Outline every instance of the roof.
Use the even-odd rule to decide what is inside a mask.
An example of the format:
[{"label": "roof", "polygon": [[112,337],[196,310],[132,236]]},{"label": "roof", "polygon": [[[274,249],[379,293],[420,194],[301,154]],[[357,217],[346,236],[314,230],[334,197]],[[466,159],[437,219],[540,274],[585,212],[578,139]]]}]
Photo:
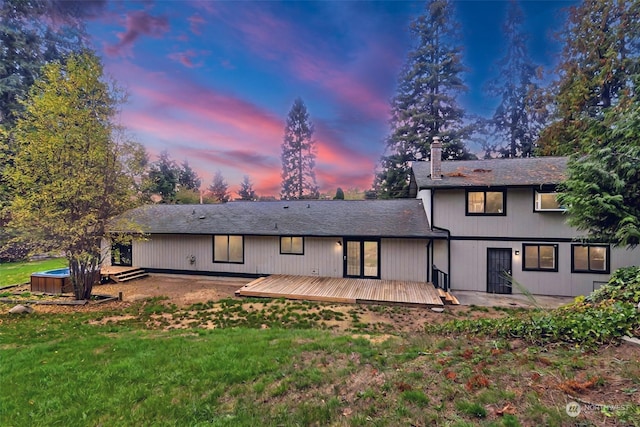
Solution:
[{"label": "roof", "polygon": [[324,201],[313,200],[305,201],[233,202],[222,204],[194,205],[148,205],[129,211],[112,221],[110,232],[132,232],[139,231],[152,234],[218,234],[320,236],[400,237],[417,238],[442,237],[440,232],[431,230],[421,201],[417,199],[345,201],[340,200]]},{"label": "roof", "polygon": [[413,173],[412,178],[417,185],[418,189],[429,188],[491,187],[506,186],[533,186],[554,185],[564,181],[568,157],[537,157],[533,158],[515,158],[460,161],[442,161],[442,180],[431,180],[430,162],[414,162],[412,166]]}]

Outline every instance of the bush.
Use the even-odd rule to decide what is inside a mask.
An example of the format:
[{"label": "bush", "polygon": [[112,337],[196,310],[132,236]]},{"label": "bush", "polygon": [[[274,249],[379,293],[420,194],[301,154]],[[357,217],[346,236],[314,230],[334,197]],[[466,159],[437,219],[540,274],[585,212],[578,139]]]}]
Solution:
[{"label": "bush", "polygon": [[637,308],[637,304],[640,299],[640,267],[619,269],[607,284],[593,293],[587,298],[579,297],[572,303],[551,311],[535,310],[499,319],[488,319],[453,321],[435,328],[442,332],[487,334],[510,338],[520,338],[530,342],[540,344],[558,342],[576,343],[588,347],[595,346],[619,340],[622,336],[640,333],[640,313]]}]

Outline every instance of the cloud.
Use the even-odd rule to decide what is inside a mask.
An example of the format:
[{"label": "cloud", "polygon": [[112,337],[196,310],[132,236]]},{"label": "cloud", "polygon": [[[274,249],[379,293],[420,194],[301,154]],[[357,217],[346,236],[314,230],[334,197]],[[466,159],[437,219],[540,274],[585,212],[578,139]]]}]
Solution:
[{"label": "cloud", "polygon": [[[162,72],[150,71],[125,61],[116,67],[111,66],[110,71],[120,80],[129,82],[128,91],[131,96],[131,104],[122,114],[122,122],[152,153],[167,149],[172,157],[181,161],[186,158],[206,183],[211,179],[215,170],[220,168],[229,183],[240,182],[244,174],[252,177],[256,190],[260,195],[278,195],[280,190],[281,174],[280,154],[284,128],[284,118],[245,99],[217,88],[200,85],[195,80],[172,78]],[[371,155],[349,145],[345,135],[323,120],[312,118],[316,129],[315,135],[317,150],[316,174],[322,191],[334,191],[336,186],[368,188],[371,184],[371,174],[374,162]]]},{"label": "cloud", "polygon": [[200,35],[201,33],[201,28],[205,21],[201,16],[196,14],[191,16],[187,19],[189,23],[189,27],[191,32],[196,35]]},{"label": "cloud", "polygon": [[192,68],[201,67],[203,64],[203,62],[194,63],[193,59],[199,56],[208,54],[210,52],[204,51],[197,52],[191,49],[186,50],[188,51],[181,52],[177,52],[169,54],[168,58],[178,62],[188,68]]},{"label": "cloud", "polygon": [[108,55],[115,56],[120,55],[130,50],[134,42],[140,37],[144,35],[159,38],[169,30],[169,23],[167,17],[155,17],[144,11],[134,11],[127,14],[124,20],[125,31],[117,34],[119,40],[118,44],[106,46],[106,51]]},{"label": "cloud", "polygon": [[[335,52],[324,42],[309,34],[302,25],[276,17],[266,9],[248,12],[243,16],[236,16],[232,22],[240,33],[246,46],[255,54],[270,61],[285,63],[295,77],[303,81],[315,84],[341,104],[346,106],[349,110],[357,112],[368,120],[386,120],[389,114],[388,96],[386,89],[381,89],[380,81],[373,81],[367,77],[371,72],[371,66],[383,68],[397,66],[400,62],[401,53],[386,47],[379,47],[372,41],[358,42],[359,47],[352,52]],[[395,82],[395,73],[386,73],[386,86],[391,87]]]}]

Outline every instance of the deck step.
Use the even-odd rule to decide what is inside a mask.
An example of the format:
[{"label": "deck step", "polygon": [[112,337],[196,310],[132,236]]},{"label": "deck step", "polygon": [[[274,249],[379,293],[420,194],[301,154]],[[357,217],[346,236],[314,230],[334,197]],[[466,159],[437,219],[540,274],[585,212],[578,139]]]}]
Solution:
[{"label": "deck step", "polygon": [[148,273],[144,269],[138,268],[136,269],[129,270],[109,275],[109,278],[119,283],[129,281],[146,277],[148,277]]},{"label": "deck step", "polygon": [[449,292],[439,288],[437,288],[437,291],[444,304],[449,305],[458,305],[460,304],[457,298]]}]

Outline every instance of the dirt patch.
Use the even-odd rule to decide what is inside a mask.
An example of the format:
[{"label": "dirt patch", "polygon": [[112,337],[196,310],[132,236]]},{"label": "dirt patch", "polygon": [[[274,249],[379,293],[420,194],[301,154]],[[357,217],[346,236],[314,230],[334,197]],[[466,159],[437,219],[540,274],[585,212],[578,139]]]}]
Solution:
[{"label": "dirt patch", "polygon": [[152,275],[146,278],[124,283],[111,283],[94,287],[94,294],[105,294],[117,296],[122,292],[124,302],[131,302],[153,297],[167,297],[170,302],[181,308],[200,302],[215,301],[226,298],[231,298],[235,296],[235,291],[250,282],[253,279],[237,278],[227,278],[196,276]]}]

